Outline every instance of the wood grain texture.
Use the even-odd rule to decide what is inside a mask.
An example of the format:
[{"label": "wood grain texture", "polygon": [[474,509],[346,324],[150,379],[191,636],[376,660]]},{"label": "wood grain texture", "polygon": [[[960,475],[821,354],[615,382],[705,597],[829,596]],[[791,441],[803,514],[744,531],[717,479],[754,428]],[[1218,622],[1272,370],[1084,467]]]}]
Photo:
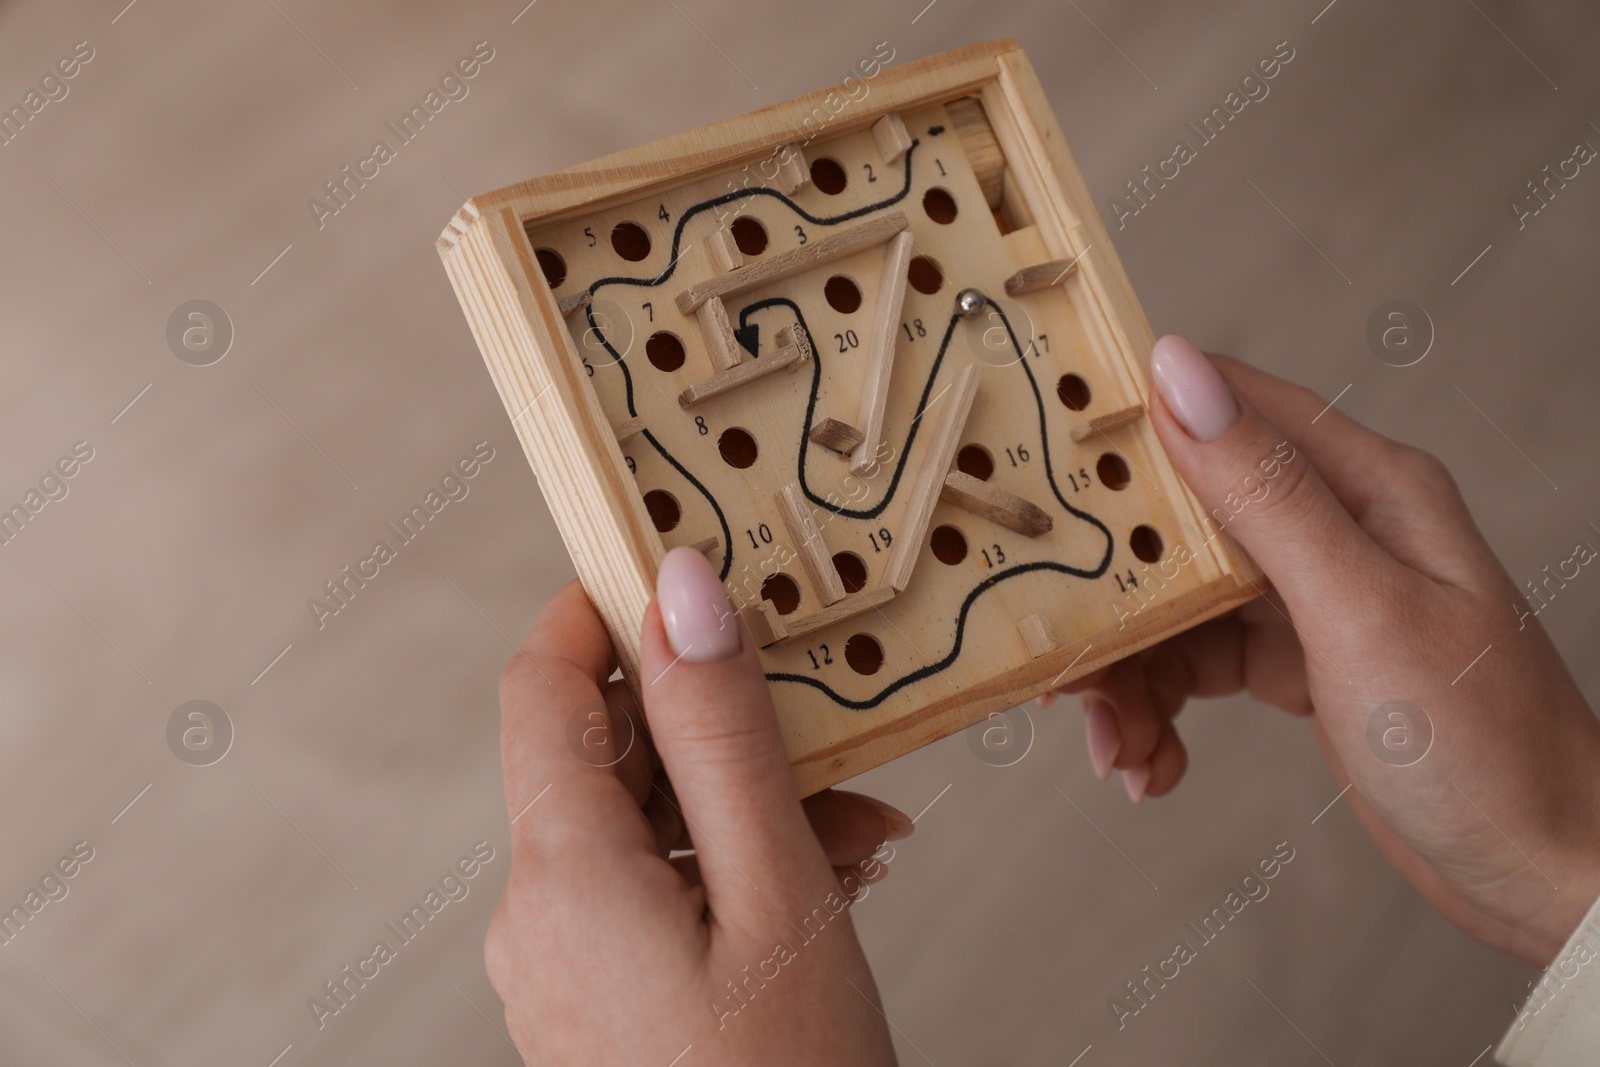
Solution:
[{"label": "wood grain texture", "polygon": [[[1064,184],[1069,165],[1024,62],[1008,47],[977,48],[884,72],[869,101],[814,143],[792,147],[801,162],[826,155],[840,163],[851,187],[842,196],[806,182],[786,201],[761,161],[791,145],[807,97],[660,143],[475,199],[454,216],[438,242],[480,345],[520,433],[583,580],[636,683],[638,623],[665,545],[696,545],[723,574],[731,598],[759,642],[800,791],[814,791],[1045,688],[1074,660],[1037,672],[1061,653],[1124,651],[1142,630],[1117,615],[1112,569],[1138,566],[1125,539],[1136,525],[1153,525],[1171,545],[1204,518],[1164,461],[1147,422],[1122,428],[1117,451],[1156,480],[1079,499],[1100,524],[1057,506],[1072,489],[1048,474],[1093,464],[1069,431],[1148,395],[1140,360],[1149,332],[1085,196]],[[1027,266],[1078,259],[1062,284],[1015,295],[1058,353],[1028,346],[1029,376],[1009,360],[979,376],[986,359],[952,314],[951,294],[968,285],[993,293]],[[1173,631],[1254,595],[1244,559],[1221,534],[1190,546],[1193,558],[1155,604],[1120,609]],[[740,186],[774,190],[733,204],[767,233],[768,246],[729,271],[704,242],[728,222],[704,207]],[[1003,464],[980,494],[996,523],[974,509],[972,494],[944,499],[954,451],[969,441]],[[847,427],[825,413],[853,410],[882,389],[882,427],[876,449],[858,443],[850,469],[827,445],[849,446]],[[984,209],[935,219],[922,194],[934,184],[963,208],[984,203],[997,175],[1013,231],[1002,235]],[[607,233],[623,219],[644,225],[651,239],[644,260],[626,263],[585,231]],[[1047,621],[1063,648],[1033,659],[1017,636],[1016,620],[1036,615]],[[1068,370],[1087,379],[1096,401],[1080,415],[1056,402],[1052,382]],[[902,284],[911,247],[941,264],[944,276],[931,294]],[[872,127],[895,111],[912,142],[890,168]],[[607,303],[606,320],[562,322],[557,305],[582,292]],[[553,294],[531,259],[534,245],[562,255],[567,276]],[[853,280],[861,299],[836,302],[822,284],[835,274]],[[842,653],[858,636],[883,654],[862,666]],[[937,526],[966,546],[939,558],[929,540]],[[951,136],[963,98],[972,137]],[[871,368],[892,351],[892,372],[872,381]],[[612,427],[648,426],[619,445]],[[849,564],[851,594],[832,584]],[[551,403],[562,413],[525,429]],[[981,136],[1004,153],[995,167]],[[680,257],[690,242],[709,251]]]},{"label": "wood grain texture", "polygon": [[1017,495],[958,471],[953,471],[946,475],[940,496],[943,501],[1028,537],[1038,537],[1053,530],[1054,522],[1050,515],[1037,505]]},{"label": "wood grain texture", "polygon": [[843,781],[886,761],[888,754],[912,750],[943,738],[1043,692],[1088,675],[1160,642],[1172,633],[1222,613],[1257,594],[1234,585],[1231,580],[1192,589],[1151,607],[1118,633],[1115,643],[1075,640],[1044,656],[1029,659],[1028,664],[945,694],[905,716],[879,722],[841,742],[811,750],[796,763],[797,776],[801,782]]},{"label": "wood grain texture", "polygon": [[810,177],[800,145],[792,144],[784,147],[776,156],[777,174],[773,185],[787,195],[793,195],[809,182]]},{"label": "wood grain texture", "polygon": [[741,348],[736,339],[723,302],[720,298],[710,298],[700,305],[695,313],[701,329],[702,340],[714,369],[720,372],[731,370],[739,365],[742,359]]},{"label": "wood grain texture", "polygon": [[862,432],[854,426],[830,417],[824,419],[813,428],[809,436],[813,443],[845,456],[854,452],[864,439]]},{"label": "wood grain texture", "polygon": [[725,229],[717,229],[702,240],[702,247],[714,273],[726,273],[743,266],[743,257],[729,231]]},{"label": "wood grain texture", "polygon": [[912,571],[923,548],[923,533],[933,512],[977,393],[982,373],[981,365],[971,364],[962,369],[942,399],[944,406],[937,411],[928,448],[914,477],[901,535],[894,545],[886,574],[886,582],[898,592],[904,591],[910,582]]},{"label": "wood grain texture", "polygon": [[897,161],[911,145],[911,138],[899,113],[891,112],[879,119],[871,128],[874,141],[883,160],[890,163]]},{"label": "wood grain texture", "polygon": [[591,305],[591,294],[586,290],[581,290],[562,298],[558,305],[560,313],[563,318],[570,318],[579,311]]},{"label": "wood grain texture", "polygon": [[907,284],[907,273],[913,250],[912,234],[901,232],[889,242],[879,280],[878,296],[871,327],[866,339],[866,371],[857,424],[862,434],[862,443],[852,462],[852,469],[860,474],[877,462],[876,458],[883,439],[884,419]]},{"label": "wood grain texture", "polygon": [[664,549],[638,493],[631,485],[616,438],[587,379],[559,308],[534,262],[517,213],[508,209],[478,218],[441,256],[492,376],[509,411],[522,413],[513,424],[528,460],[539,479],[568,550],[618,652],[621,667],[633,686],[638,686],[638,632]]},{"label": "wood grain texture", "polygon": [[740,617],[758,647],[767,647],[783,639],[788,635],[783,621],[769,601],[761,600],[740,610]]},{"label": "wood grain texture", "polygon": [[1035,613],[1018,620],[1017,629],[1030,656],[1036,659],[1056,650],[1060,647],[1048,617],[1041,613]]},{"label": "wood grain texture", "polygon": [[[691,174],[768,159],[793,141],[794,131],[817,112],[832,113],[830,98],[839,92],[832,85],[764,109],[677,134],[474,197],[446,227],[435,243],[442,256],[481,215],[510,206],[526,217],[552,222],[612,207]],[[889,110],[909,111],[977,90],[997,77],[1000,57],[1021,50],[1015,38],[998,38],[967,45],[880,71],[871,84],[870,106],[837,113],[827,132],[834,138],[869,126]]]},{"label": "wood grain texture", "polygon": [[797,484],[791,483],[779,490],[777,497],[778,508],[786,530],[794,545],[813,588],[825,606],[833,605],[845,597],[846,591],[811,509]]},{"label": "wood grain texture", "polygon": [[801,362],[801,348],[792,345],[772,352],[758,360],[749,360],[690,385],[679,394],[678,401],[683,408],[689,408],[710,399],[723,395],[781,370],[790,369]]},{"label": "wood grain texture", "polygon": [[990,210],[998,210],[1002,205],[1005,167],[1005,159],[979,101],[969,96],[948,102],[946,108],[953,126],[976,175],[986,203]]},{"label": "wood grain texture", "polygon": [[877,587],[849,595],[837,602],[819,611],[803,616],[787,618],[784,622],[786,633],[780,640],[790,640],[826,630],[842,622],[882,607],[895,599],[895,591],[888,587]]},{"label": "wood grain texture", "polygon": [[1136,404],[1094,417],[1072,429],[1071,435],[1073,442],[1080,442],[1098,436],[1104,435],[1138,421],[1144,417],[1146,413],[1143,404]]},{"label": "wood grain texture", "polygon": [[1076,260],[1057,260],[1025,267],[1012,275],[1005,281],[1005,289],[1008,295],[1016,295],[1050,287],[1061,283],[1076,267]]},{"label": "wood grain texture", "polygon": [[798,348],[801,360],[810,360],[814,358],[815,352],[808,334],[795,324],[789,324],[779,329],[774,337],[779,348],[792,346]]},{"label": "wood grain texture", "polygon": [[[1122,396],[1145,401],[1149,386],[1142,363],[1155,338],[1067,144],[1028,58],[1018,49],[996,57],[1001,74],[978,93],[996,140],[1007,161],[1006,175],[1055,257],[1080,261],[1063,289],[1070,299],[1081,301],[1093,343],[1101,349]],[[1258,568],[1232,539],[1226,536],[1208,541],[1198,563],[1208,581],[1233,573],[1247,586],[1262,577]],[[1197,501],[1166,462],[1152,472],[1185,529],[1203,530],[1205,520]]]},{"label": "wood grain texture", "polygon": [[807,272],[889,240],[906,228],[908,221],[904,212],[894,211],[878,215],[867,221],[746,267],[737,272],[705,281],[678,294],[675,301],[681,312],[691,313],[713,297],[727,298]]}]

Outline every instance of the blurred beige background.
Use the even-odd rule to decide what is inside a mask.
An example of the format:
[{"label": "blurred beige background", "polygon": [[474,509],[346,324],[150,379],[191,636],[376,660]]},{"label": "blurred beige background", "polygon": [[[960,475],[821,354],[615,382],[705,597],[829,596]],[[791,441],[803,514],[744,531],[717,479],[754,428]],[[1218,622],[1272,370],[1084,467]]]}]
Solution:
[{"label": "blurred beige background", "polygon": [[[832,83],[883,40],[901,61],[988,36],[1017,35],[1031,54],[1153,322],[1307,383],[1359,418],[1445,457],[1514,578],[1531,578],[1600,522],[1595,344],[1600,173],[1587,167],[1519,231],[1510,198],[1583,139],[1600,146],[1599,14],[1581,5],[1515,5],[1499,0],[1039,3],[656,0],[462,0],[449,4],[37,0],[0,4],[0,102],[17,102],[80,40],[94,55],[0,152],[6,236],[0,259],[7,358],[0,367],[0,504],[19,502],[78,440],[95,455],[0,553],[5,708],[0,716],[0,898],[9,907],[80,840],[95,856],[0,954],[0,1061],[169,1064],[517,1063],[481,963],[481,939],[507,866],[494,689],[501,663],[570,567],[438,263],[432,240],[466,196]],[[1303,725],[1234,699],[1197,705],[1183,719],[1193,770],[1177,794],[1138,809],[1090,774],[1075,706],[1034,714],[1034,748],[1012,768],[986,766],[959,735],[866,776],[856,785],[923,816],[856,917],[907,1064],[1148,1064],[1469,1064],[1508,1024],[1532,971],[1480,947],[1430,913],[1363,836],[1338,792]],[[1297,851],[1271,892],[1120,1033],[1107,1002],[1282,840]],[[320,631],[305,604],[482,439],[497,451],[470,489]],[[305,1003],[482,839],[496,858],[352,1003],[319,1030]],[[320,230],[305,205],[479,40],[495,57],[417,140]],[[1199,159],[1118,233],[1109,201],[1283,40],[1296,58]],[[1600,695],[1598,586],[1576,584],[1542,614],[1593,701]],[[1427,359],[1403,370],[1376,360],[1363,337],[1370,313],[1394,297],[1421,303],[1438,332]],[[236,336],[220,363],[191,367],[168,349],[168,316],[195,298],[221,306]],[[223,707],[236,734],[219,763],[190,767],[168,749],[168,718],[194,698]]]}]

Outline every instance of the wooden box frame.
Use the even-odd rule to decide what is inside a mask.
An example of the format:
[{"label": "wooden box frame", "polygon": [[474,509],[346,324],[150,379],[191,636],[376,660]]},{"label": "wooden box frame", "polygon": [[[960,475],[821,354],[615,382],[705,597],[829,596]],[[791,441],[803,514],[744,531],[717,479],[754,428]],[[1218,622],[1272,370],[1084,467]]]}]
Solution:
[{"label": "wooden box frame", "polygon": [[[567,220],[681,185],[688,179],[769,158],[793,140],[807,117],[831,107],[822,91],[473,198],[453,217],[436,246],[576,568],[616,647],[624,675],[639,692],[638,633],[665,548],[626,465],[615,432],[590,384],[562,309],[533,259],[528,227]],[[876,72],[862,106],[838,114],[829,137],[870,127],[886,115],[971,96],[980,100],[1005,162],[1006,196],[1024,205],[1050,259],[1075,261],[1074,292],[1099,324],[1100,370],[1116,377],[1124,395],[1149,401],[1143,361],[1155,340],[1036,77],[1017,41],[1001,38]],[[798,732],[778,704],[799,792],[810,794],[1133,653],[1256,596],[1259,573],[1237,545],[1218,530],[1170,468],[1159,462],[1151,477],[1185,529],[1195,535],[1191,560],[1197,586],[1161,599],[1087,640],[1074,639],[991,676],[963,678],[953,692],[901,714]]]}]

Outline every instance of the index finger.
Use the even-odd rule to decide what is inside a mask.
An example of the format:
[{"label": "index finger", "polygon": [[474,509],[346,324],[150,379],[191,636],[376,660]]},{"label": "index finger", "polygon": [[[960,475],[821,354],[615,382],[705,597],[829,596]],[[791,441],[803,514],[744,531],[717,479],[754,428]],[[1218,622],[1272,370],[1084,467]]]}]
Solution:
[{"label": "index finger", "polygon": [[[645,740],[621,721],[612,722],[602,689],[616,662],[607,632],[576,580],[560,590],[543,611],[501,676],[502,766],[513,846],[559,849],[577,839],[588,852],[642,849],[654,854],[653,840],[639,807],[613,768],[628,744],[641,745]],[[612,745],[599,748],[585,743],[585,731],[609,730]]]}]

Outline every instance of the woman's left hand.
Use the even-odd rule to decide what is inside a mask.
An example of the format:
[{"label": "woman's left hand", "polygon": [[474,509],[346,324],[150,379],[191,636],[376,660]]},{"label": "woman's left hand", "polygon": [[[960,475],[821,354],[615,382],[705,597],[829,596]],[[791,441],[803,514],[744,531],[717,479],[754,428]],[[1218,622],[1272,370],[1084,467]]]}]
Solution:
[{"label": "woman's left hand", "polygon": [[877,992],[847,909],[885,869],[873,855],[885,840],[910,833],[910,819],[879,801],[833,790],[799,802],[756,650],[709,564],[691,548],[668,553],[643,628],[641,672],[652,745],[644,741],[631,695],[621,682],[606,682],[615,668],[610,641],[581,588],[574,582],[554,597],[501,677],[503,767],[511,831],[512,869],[486,942],[486,962],[517,1047],[529,1063],[672,1063],[692,1045],[697,1064],[893,1064],[894,1056]]}]

